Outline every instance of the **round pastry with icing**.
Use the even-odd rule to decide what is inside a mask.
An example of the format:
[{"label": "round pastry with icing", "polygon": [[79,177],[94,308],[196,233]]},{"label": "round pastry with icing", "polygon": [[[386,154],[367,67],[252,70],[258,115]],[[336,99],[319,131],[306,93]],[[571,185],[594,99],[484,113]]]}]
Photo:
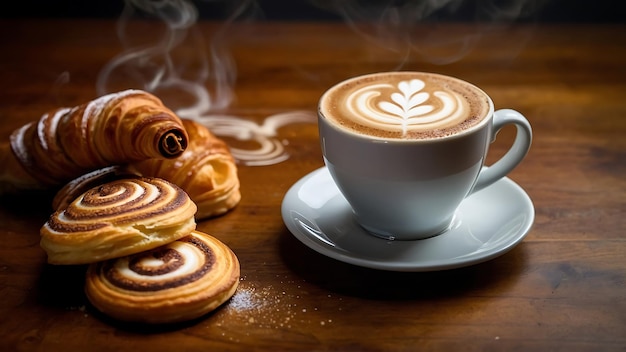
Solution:
[{"label": "round pastry with icing", "polygon": [[86,264],[145,251],[172,242],[189,234],[197,226],[194,217],[198,207],[181,188],[163,179],[127,176],[128,178],[113,181],[96,186],[83,193],[66,207],[55,211],[41,229],[41,247],[48,253],[48,262],[52,264]]},{"label": "round pastry with icing", "polygon": [[239,261],[230,248],[217,239],[205,233],[194,231],[190,235],[169,244],[148,251],[89,265],[87,272],[85,290],[87,297],[94,307],[103,313],[118,320],[153,324],[182,322],[200,317],[215,309],[232,297],[238,285],[240,273]]}]

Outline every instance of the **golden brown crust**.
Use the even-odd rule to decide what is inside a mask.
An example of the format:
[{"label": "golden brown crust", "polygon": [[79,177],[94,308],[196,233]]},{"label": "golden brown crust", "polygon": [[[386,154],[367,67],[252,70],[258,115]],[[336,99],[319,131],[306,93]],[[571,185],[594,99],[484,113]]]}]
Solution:
[{"label": "golden brown crust", "polygon": [[179,156],[187,146],[188,137],[180,119],[155,96],[141,90],[127,90],[121,92],[105,95],[89,102],[72,108],[58,108],[44,114],[38,121],[27,124],[13,132],[10,139],[12,149],[17,159],[29,174],[43,184],[50,185],[59,185],[93,170],[108,166],[128,163],[151,158],[171,158]]},{"label": "golden brown crust", "polygon": [[141,176],[130,173],[124,166],[115,165],[96,170],[93,171],[76,178],[69,182],[57,192],[52,201],[52,209],[57,210],[64,209],[79,196],[83,193],[92,188],[109,182],[130,177]]},{"label": "golden brown crust", "polygon": [[90,302],[103,313],[119,320],[148,323],[171,323],[184,321],[200,317],[215,309],[232,297],[238,285],[240,273],[239,261],[233,252],[226,245],[210,235],[194,230],[190,235],[167,245],[145,252],[90,265],[86,277],[85,291]]},{"label": "golden brown crust", "polygon": [[196,218],[203,219],[223,214],[236,206],[241,199],[239,178],[235,161],[226,143],[212,134],[208,128],[197,122],[183,118],[183,124],[189,136],[189,146],[177,159],[150,159],[131,164],[128,169],[130,172],[143,175],[163,178],[178,185],[185,190],[198,206]]},{"label": "golden brown crust", "polygon": [[174,241],[189,234],[196,226],[194,217],[197,207],[184,191],[174,184],[158,178],[130,177],[100,185],[90,189],[77,198],[65,208],[55,211],[41,229],[41,247],[48,253],[48,262],[54,264],[85,264],[140,252]]},{"label": "golden brown crust", "polygon": [[225,142],[215,136],[204,126],[196,122],[183,119],[183,124],[189,135],[189,146],[177,159],[151,159],[134,163],[126,166],[116,166],[104,168],[84,175],[70,182],[58,192],[53,202],[54,209],[58,209],[68,204],[82,192],[100,183],[133,175],[162,178],[176,184],[183,189],[198,206],[196,219],[204,219],[220,215],[234,208],[239,202],[241,198],[236,164]]}]

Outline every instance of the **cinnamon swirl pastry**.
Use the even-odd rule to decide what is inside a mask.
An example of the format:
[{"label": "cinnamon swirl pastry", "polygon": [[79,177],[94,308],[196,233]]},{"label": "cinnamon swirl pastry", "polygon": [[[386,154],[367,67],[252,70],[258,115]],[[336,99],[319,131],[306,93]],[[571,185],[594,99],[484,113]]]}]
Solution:
[{"label": "cinnamon swirl pastry", "polygon": [[190,235],[167,245],[148,251],[89,265],[86,277],[85,291],[88,298],[95,308],[107,315],[120,320],[147,323],[173,323],[197,318],[215,309],[229,299],[234,293],[238,285],[240,273],[239,261],[233,252],[226,245],[210,235],[194,230]]},{"label": "cinnamon swirl pastry", "polygon": [[163,179],[135,177],[129,177],[100,185],[90,189],[77,198],[65,208],[55,211],[41,229],[41,247],[48,253],[48,262],[52,264],[84,264],[136,253],[157,247],[176,240],[189,234],[196,226],[194,217],[197,207],[184,191],[177,186]]},{"label": "cinnamon swirl pastry", "polygon": [[69,182],[58,192],[53,201],[54,210],[66,205],[82,192],[102,182],[123,178],[129,175],[137,175],[162,178],[176,184],[184,190],[196,204],[198,208],[196,219],[204,219],[220,215],[235,207],[241,199],[239,179],[237,173],[236,163],[225,142],[214,135],[204,126],[194,121],[183,119],[182,123],[189,136],[189,143],[187,149],[178,157],[174,159],[149,159],[122,166],[112,166],[97,170],[79,177]]},{"label": "cinnamon swirl pastry", "polygon": [[52,208],[55,210],[60,210],[65,208],[81,194],[94,187],[117,180],[136,177],[141,175],[134,174],[128,171],[125,166],[118,165],[114,165],[89,172],[70,181],[57,192],[52,201]]},{"label": "cinnamon swirl pastry", "polygon": [[78,106],[59,108],[46,112],[38,121],[29,123],[15,130],[10,137],[11,148],[16,158],[24,169],[44,187],[60,185],[87,172],[107,166],[127,163],[152,158],[173,158],[178,156],[186,149],[188,137],[179,117],[166,107],[155,95],[139,90],[128,90],[106,95]]}]

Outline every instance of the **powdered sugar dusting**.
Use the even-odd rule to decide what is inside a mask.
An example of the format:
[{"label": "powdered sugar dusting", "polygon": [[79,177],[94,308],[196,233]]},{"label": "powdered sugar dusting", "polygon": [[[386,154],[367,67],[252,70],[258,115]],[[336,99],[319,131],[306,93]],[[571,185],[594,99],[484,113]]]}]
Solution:
[{"label": "powdered sugar dusting", "polygon": [[25,133],[31,125],[33,123],[29,123],[24,125],[15,131],[11,136],[11,143],[12,149],[18,159],[24,164],[28,164],[28,154],[27,149],[25,145],[24,137]]},{"label": "powdered sugar dusting", "polygon": [[82,121],[82,125],[83,129],[86,129],[88,120],[90,116],[96,116],[100,114],[106,107],[110,103],[118,100],[123,98],[127,96],[138,92],[138,90],[130,89],[122,91],[115,92],[101,96],[89,102],[85,109]]},{"label": "powdered sugar dusting", "polygon": [[[337,300],[331,294],[323,295],[312,300],[305,297],[314,293],[308,292],[306,281],[288,280],[286,276],[281,282],[278,274],[277,277],[279,286],[250,282],[243,276],[234,295],[215,316],[212,320],[207,321],[211,327],[220,330],[223,337],[233,341],[237,341],[237,336],[261,334],[266,335],[268,330],[295,331],[305,331],[309,332],[313,329],[323,329],[333,325],[334,321],[327,315],[325,307],[326,299]],[[236,328],[244,325],[245,329]],[[310,302],[317,302],[311,306]],[[229,330],[232,325],[233,330]]]}]

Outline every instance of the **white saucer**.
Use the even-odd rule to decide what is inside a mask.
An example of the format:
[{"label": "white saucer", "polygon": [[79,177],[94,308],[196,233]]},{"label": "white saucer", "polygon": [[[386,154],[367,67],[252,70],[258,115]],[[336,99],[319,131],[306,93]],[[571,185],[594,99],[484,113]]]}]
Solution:
[{"label": "white saucer", "polygon": [[411,241],[391,241],[378,238],[369,234],[354,221],[352,212],[346,200],[339,192],[326,168],[322,167],[305,176],[293,185],[285,195],[282,205],[282,217],[287,227],[294,236],[310,248],[329,257],[352,264],[376,269],[398,271],[431,271],[449,269],[472,265],[492,259],[507,252],[521,242],[532,226],[534,219],[534,208],[531,200],[524,190],[509,178],[504,178],[465,199],[457,211],[451,228],[443,234],[427,239]]}]

